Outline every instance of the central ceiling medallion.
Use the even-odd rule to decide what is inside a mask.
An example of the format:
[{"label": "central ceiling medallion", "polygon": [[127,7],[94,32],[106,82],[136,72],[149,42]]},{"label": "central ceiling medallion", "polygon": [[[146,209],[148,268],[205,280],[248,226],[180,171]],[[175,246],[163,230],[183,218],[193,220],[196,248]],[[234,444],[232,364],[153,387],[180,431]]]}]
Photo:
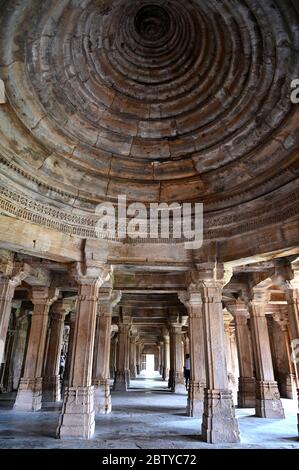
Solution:
[{"label": "central ceiling medallion", "polygon": [[157,5],[147,5],[141,8],[136,15],[135,20],[135,26],[138,33],[144,41],[155,42],[160,40],[169,33],[170,25],[170,18],[168,12],[163,8]]}]

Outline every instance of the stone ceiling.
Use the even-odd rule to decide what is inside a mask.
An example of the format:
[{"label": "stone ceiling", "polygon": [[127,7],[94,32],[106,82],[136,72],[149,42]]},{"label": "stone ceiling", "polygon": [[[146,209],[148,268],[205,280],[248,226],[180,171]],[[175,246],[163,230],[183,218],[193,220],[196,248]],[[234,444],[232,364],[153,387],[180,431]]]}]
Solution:
[{"label": "stone ceiling", "polygon": [[205,202],[206,226],[210,239],[228,236],[286,220],[297,215],[299,194],[298,184],[299,110],[290,100],[290,82],[299,76],[299,8],[296,0],[189,0],[110,0],[0,0],[0,75],[6,86],[7,104],[0,106],[1,208],[3,212],[88,238],[92,236],[94,205],[104,200],[114,201],[120,193],[133,201],[155,202],[196,201]]}]

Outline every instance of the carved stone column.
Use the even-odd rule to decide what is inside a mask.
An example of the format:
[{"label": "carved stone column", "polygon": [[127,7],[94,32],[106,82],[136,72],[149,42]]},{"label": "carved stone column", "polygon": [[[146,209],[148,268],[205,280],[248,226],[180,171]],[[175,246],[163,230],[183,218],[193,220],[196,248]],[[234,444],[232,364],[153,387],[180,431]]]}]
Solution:
[{"label": "carved stone column", "polygon": [[189,315],[189,338],[190,370],[190,379],[188,395],[187,415],[191,417],[202,417],[204,400],[204,390],[206,386],[204,349],[203,330],[202,303],[200,292],[192,292],[192,286],[189,292],[179,293],[179,298],[186,307]]},{"label": "carved stone column", "polygon": [[[73,346],[74,340],[75,325],[76,315],[76,310],[75,310],[70,313],[70,327],[68,345],[65,368],[64,381],[64,389],[69,385],[72,357]],[[77,308],[75,305],[75,309]]]},{"label": "carved stone column", "polygon": [[131,330],[131,335],[129,338],[129,343],[130,351],[129,358],[130,374],[130,378],[132,379],[136,379],[137,374],[136,359],[136,345],[138,337],[138,332],[134,330],[132,332]]},{"label": "carved stone column", "polygon": [[136,367],[137,375],[139,375],[141,371],[141,342],[139,338],[136,343]]},{"label": "carved stone column", "polygon": [[284,419],[284,412],[281,401],[277,383],[274,378],[273,366],[270,345],[268,328],[265,313],[267,302],[267,292],[263,289],[255,287],[252,291],[252,299],[249,303],[249,307],[252,331],[253,350],[255,363],[256,377],[256,415],[260,417],[273,419],[274,418]]},{"label": "carved stone column", "polygon": [[116,362],[117,347],[118,339],[117,334],[115,331],[111,334],[113,335],[111,339],[110,348],[110,379],[114,379],[115,378]]},{"label": "carved stone column", "polygon": [[160,358],[159,369],[159,373],[162,377],[163,376],[164,362],[164,342],[162,341],[159,342],[160,354]]},{"label": "carved stone column", "polygon": [[222,265],[217,266],[213,263],[207,263],[199,266],[197,271],[191,275],[197,291],[199,290],[202,300],[203,327],[204,335],[203,334],[206,366],[206,388],[204,392],[204,410],[202,428],[202,437],[205,442],[214,443],[220,443],[224,442],[231,443],[239,442],[239,432],[238,423],[235,417],[232,394],[228,387],[227,369],[225,356],[224,333],[224,327],[222,303],[222,288],[230,279],[229,273],[227,277]]},{"label": "carved stone column", "polygon": [[58,298],[58,291],[52,291],[47,287],[33,287],[32,294],[33,312],[25,362],[23,377],[21,378],[16,399],[14,406],[15,410],[30,411],[36,411],[41,408],[42,400],[42,377],[44,356],[49,316],[49,309],[53,302]]},{"label": "carved stone column", "polygon": [[111,271],[105,266],[101,267],[94,267],[88,268],[85,275],[79,273],[77,279],[79,285],[74,336],[71,367],[69,385],[65,391],[64,402],[57,430],[57,436],[61,438],[68,437],[79,437],[89,439],[94,434],[95,424],[94,391],[92,384],[92,369],[96,320],[99,287],[109,278]]},{"label": "carved stone column", "polygon": [[64,307],[63,300],[59,300],[52,305],[50,318],[50,334],[49,345],[46,363],[45,372],[43,379],[43,402],[56,402],[61,400],[61,388],[59,370],[62,344],[65,313],[66,313]]},{"label": "carved stone column", "polygon": [[253,370],[253,362],[248,325],[249,312],[245,303],[240,300],[225,303],[227,309],[234,317],[236,328],[236,332],[237,348],[239,364],[239,373],[238,406],[241,408],[248,408],[255,407],[255,380]]},{"label": "carved stone column", "polygon": [[172,376],[171,391],[175,393],[185,393],[185,382],[183,370],[184,365],[182,343],[182,330],[183,324],[178,322],[179,321],[174,322],[172,321],[170,325],[170,332],[172,351],[173,357],[172,359],[173,363]]},{"label": "carved stone column", "polygon": [[[293,279],[289,282],[285,282],[285,289],[288,305],[288,311],[290,331],[291,340],[292,348],[292,360],[294,364],[296,376],[297,386],[298,402],[299,404],[299,269],[298,262],[292,264],[293,274]],[[297,416],[298,418],[297,422],[298,424],[298,435],[299,433],[299,412]]]},{"label": "carved stone column", "polygon": [[119,324],[118,341],[117,355],[116,362],[116,370],[113,389],[116,391],[127,391],[128,385],[128,361],[129,353],[128,355],[129,343],[129,334],[131,326],[131,318],[123,318]]},{"label": "carved stone column", "polygon": [[165,381],[169,380],[170,360],[170,339],[168,335],[164,335],[164,343],[163,341],[164,347],[164,361],[163,374],[162,376],[164,381]]},{"label": "carved stone column", "polygon": [[105,291],[107,292],[100,292],[98,299],[98,307],[96,327],[95,342],[93,362],[93,380],[92,382],[95,388],[94,398],[95,402],[95,411],[102,414],[107,414],[111,412],[112,408],[110,389],[109,378],[110,347],[111,341],[111,324],[113,307],[118,303],[121,297],[120,292]]},{"label": "carved stone column", "polygon": [[289,329],[288,312],[288,307],[287,306],[283,307],[280,307],[279,310],[273,313],[273,318],[279,327],[282,335],[283,335],[283,344],[280,344],[280,351],[283,347],[284,354],[282,355],[287,358],[283,364],[283,371],[278,371],[283,373],[283,382],[281,385],[283,388],[284,395],[286,398],[293,399],[296,397],[296,377],[294,368],[294,364],[292,360],[292,355],[290,335]]},{"label": "carved stone column", "polygon": [[29,311],[25,309],[21,308],[20,315],[17,320],[17,330],[12,354],[13,360],[11,365],[12,369],[11,373],[12,375],[12,390],[17,390],[18,388],[22,372],[22,369],[26,347],[28,333],[29,327]]},{"label": "carved stone column", "polygon": [[28,275],[27,265],[25,265],[19,269],[14,269],[13,258],[12,254],[8,253],[6,261],[1,259],[0,270],[0,366],[3,361],[4,350],[9,323],[15,289],[25,280]]}]

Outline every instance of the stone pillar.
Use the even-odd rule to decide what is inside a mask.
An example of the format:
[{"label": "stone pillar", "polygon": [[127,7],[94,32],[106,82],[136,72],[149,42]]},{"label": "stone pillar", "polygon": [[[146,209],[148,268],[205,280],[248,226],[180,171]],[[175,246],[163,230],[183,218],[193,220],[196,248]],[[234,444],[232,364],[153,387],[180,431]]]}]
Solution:
[{"label": "stone pillar", "polygon": [[169,380],[170,360],[170,338],[168,335],[164,335],[164,361],[163,374],[162,376],[164,381],[165,381]]},{"label": "stone pillar", "polygon": [[93,384],[95,389],[94,398],[96,412],[103,414],[109,414],[112,408],[109,379],[110,346],[111,342],[111,324],[113,307],[117,304],[121,296],[119,292],[106,291],[99,293],[97,318],[96,327],[95,342],[93,362]]},{"label": "stone pillar", "polygon": [[63,334],[65,314],[63,300],[59,300],[52,305],[51,312],[50,336],[45,371],[43,379],[43,402],[56,402],[61,400],[61,387],[59,371]]},{"label": "stone pillar", "polygon": [[141,344],[140,340],[137,340],[136,345],[136,369],[137,375],[139,375],[141,371]]},{"label": "stone pillar", "polygon": [[12,373],[12,390],[18,390],[19,382],[21,377],[24,360],[25,353],[29,326],[29,314],[27,310],[20,309],[20,315],[17,320],[17,330],[14,345],[12,356],[13,356]]},{"label": "stone pillar", "polygon": [[96,320],[99,288],[109,276],[110,272],[107,267],[87,267],[86,275],[78,275],[77,281],[79,285],[73,345],[71,367],[69,384],[65,391],[64,402],[57,430],[57,436],[61,438],[78,437],[89,439],[94,434],[95,424],[94,391],[92,384],[92,369]]},{"label": "stone pillar", "polygon": [[172,351],[172,376],[171,391],[175,393],[185,393],[185,382],[183,369],[184,367],[183,351],[182,346],[182,323],[177,322],[171,322],[170,327],[170,332]]},{"label": "stone pillar", "polygon": [[58,291],[51,292],[48,287],[33,287],[32,294],[33,312],[25,362],[23,377],[21,378],[16,399],[14,406],[15,410],[30,411],[36,411],[40,409],[42,404],[42,377],[46,339],[49,316],[49,309],[53,302],[58,298]]},{"label": "stone pillar", "polygon": [[127,321],[123,321],[119,324],[118,341],[117,355],[116,362],[116,370],[113,389],[116,391],[127,391],[128,385],[128,355],[129,343],[128,339],[131,326],[130,320],[125,320]]},{"label": "stone pillar", "polygon": [[160,357],[159,372],[160,375],[163,376],[164,362],[164,342],[162,341],[159,342],[160,353]]},{"label": "stone pillar", "polygon": [[215,263],[206,263],[198,267],[198,271],[191,274],[191,280],[195,285],[192,289],[200,292],[203,304],[202,306],[203,322],[205,359],[206,365],[206,388],[204,392],[204,410],[202,426],[202,437],[205,442],[214,443],[232,443],[239,442],[239,432],[238,423],[235,416],[232,394],[228,387],[228,380],[225,354],[224,335],[224,325],[222,303],[222,288],[229,281],[231,273],[226,273],[222,265],[215,266]]},{"label": "stone pillar", "polygon": [[130,349],[129,360],[130,378],[132,379],[136,379],[137,374],[136,359],[136,349],[137,337],[138,333],[136,331],[132,331],[131,334],[129,338],[129,345]]},{"label": "stone pillar", "polygon": [[11,392],[13,389],[14,363],[14,357],[15,347],[18,329],[18,320],[20,312],[22,301],[14,300],[12,303],[12,309],[9,322],[6,341],[2,367],[2,371],[0,373],[0,390],[4,392]]},{"label": "stone pillar", "polygon": [[189,338],[190,370],[190,381],[188,395],[187,415],[191,417],[202,417],[203,413],[204,397],[204,390],[206,386],[205,367],[203,328],[202,305],[201,296],[199,292],[187,292],[189,293],[178,296],[187,308],[189,316]]},{"label": "stone pillar", "polygon": [[238,400],[238,406],[241,408],[255,408],[255,381],[253,369],[253,361],[250,340],[250,334],[248,324],[249,313],[246,304],[240,300],[233,302],[227,302],[226,306],[229,312],[233,315],[235,321],[236,331],[235,329],[236,335],[237,347],[239,366],[239,377]]},{"label": "stone pillar", "polygon": [[273,366],[270,345],[269,335],[265,311],[267,303],[267,290],[259,288],[253,288],[252,293],[252,299],[249,303],[249,307],[251,323],[252,333],[253,351],[255,363],[256,379],[256,416],[271,419],[277,418],[281,419],[284,418],[284,412],[281,401],[277,383],[274,378]]},{"label": "stone pillar", "polygon": [[[289,329],[291,338],[292,350],[292,360],[294,364],[297,386],[298,402],[299,400],[299,267],[297,262],[292,265],[293,271],[293,281],[285,283],[285,289],[288,305]],[[299,412],[297,416],[298,418],[297,422],[298,426],[298,435],[299,433]]]},{"label": "stone pillar", "polygon": [[117,335],[114,331],[110,344],[110,379],[114,379],[115,375],[116,366],[116,362],[117,342]]},{"label": "stone pillar", "polygon": [[281,381],[281,386],[283,390],[282,394],[285,398],[294,399],[296,396],[296,378],[294,368],[294,364],[292,360],[292,355],[288,316],[288,307],[286,306],[285,308],[281,308],[277,311],[273,313],[273,318],[277,325],[279,329],[283,339],[279,345],[279,350],[282,354],[279,354],[281,364],[278,371]]},{"label": "stone pillar", "polygon": [[76,315],[76,311],[72,311],[70,314],[70,327],[68,345],[65,368],[64,379],[64,389],[69,385],[71,366],[74,337],[75,325]]},{"label": "stone pillar", "polygon": [[[9,323],[12,306],[12,302],[14,295],[15,290],[22,282],[26,278],[28,274],[27,265],[23,268],[19,269],[15,274],[13,268],[13,263],[10,259],[10,261],[5,267],[1,266],[0,267],[5,273],[0,273],[0,365],[2,364],[3,360],[6,339]],[[11,275],[6,275],[7,272]]]}]

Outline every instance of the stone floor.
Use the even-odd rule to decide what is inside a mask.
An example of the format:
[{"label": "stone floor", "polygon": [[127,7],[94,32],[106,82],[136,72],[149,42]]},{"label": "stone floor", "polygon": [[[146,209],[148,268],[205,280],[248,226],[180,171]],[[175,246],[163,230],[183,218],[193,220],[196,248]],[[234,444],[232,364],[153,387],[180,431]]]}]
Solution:
[{"label": "stone floor", "polygon": [[254,410],[250,409],[237,410],[241,434],[242,444],[236,445],[209,445],[200,441],[200,423],[198,419],[188,418],[185,414],[186,401],[187,395],[175,395],[166,390],[166,383],[158,379],[139,379],[131,382],[132,387],[126,394],[121,392],[112,394],[113,410],[112,415],[96,417],[96,435],[91,441],[73,440],[62,441],[55,438],[55,431],[58,419],[60,405],[48,405],[41,411],[34,413],[17,412],[12,410],[12,396],[0,395],[0,449],[65,449],[74,448],[81,449],[85,448],[96,449],[195,449],[210,448],[299,449],[299,441],[297,435],[296,401],[283,400],[286,416],[286,420],[266,420],[253,417]]}]

